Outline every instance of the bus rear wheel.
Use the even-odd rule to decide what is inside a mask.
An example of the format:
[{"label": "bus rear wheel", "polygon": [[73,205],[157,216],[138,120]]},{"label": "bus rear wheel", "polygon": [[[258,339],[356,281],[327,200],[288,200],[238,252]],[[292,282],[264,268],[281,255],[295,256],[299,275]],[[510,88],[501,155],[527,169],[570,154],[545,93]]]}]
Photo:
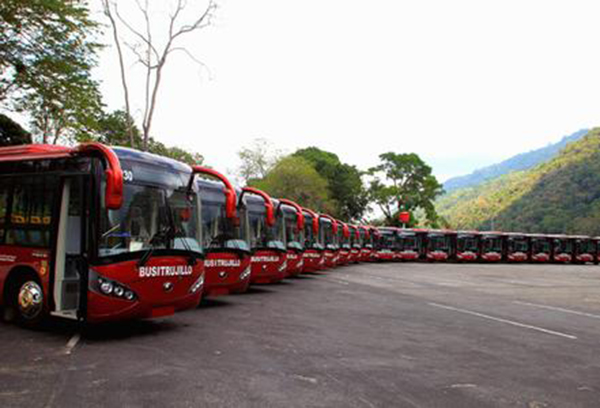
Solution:
[{"label": "bus rear wheel", "polygon": [[44,319],[46,315],[45,300],[43,290],[40,284],[37,280],[30,278],[23,278],[16,282],[11,289],[11,298],[10,305],[15,319],[18,324],[27,327],[34,327],[39,325]]}]

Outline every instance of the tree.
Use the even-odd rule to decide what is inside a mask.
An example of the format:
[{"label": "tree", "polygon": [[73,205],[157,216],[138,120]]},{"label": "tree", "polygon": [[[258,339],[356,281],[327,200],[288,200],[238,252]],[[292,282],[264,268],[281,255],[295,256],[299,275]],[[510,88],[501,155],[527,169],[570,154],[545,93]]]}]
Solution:
[{"label": "tree", "polygon": [[[190,33],[200,30],[210,25],[217,6],[214,0],[206,0],[196,13],[194,12],[189,21],[184,23],[180,21],[184,16],[185,10],[188,5],[185,0],[177,0],[173,10],[168,19],[164,42],[162,46],[157,43],[148,1],[136,0],[138,9],[145,24],[144,29],[139,29],[122,17],[115,2],[108,0],[103,0],[104,13],[109,19],[113,32],[113,38],[118,54],[121,70],[121,76],[127,114],[131,117],[128,81],[124,67],[124,58],[121,43],[125,44],[138,62],[143,66],[145,71],[144,79],[143,112],[142,127],[143,149],[147,150],[149,146],[152,123],[157,104],[158,95],[166,64],[172,54],[176,52],[182,52],[188,56],[194,61],[202,65],[184,46],[177,46],[177,42],[183,37]],[[119,37],[119,25],[125,27],[131,38],[125,41]],[[134,137],[129,133],[131,140]]]},{"label": "tree", "polygon": [[436,226],[438,218],[434,205],[435,198],[443,192],[442,186],[432,174],[432,169],[422,161],[417,154],[398,154],[390,152],[379,155],[381,164],[368,170],[374,179],[370,182],[369,195],[372,201],[379,206],[385,217],[388,224],[393,225],[399,225],[398,215],[399,211],[404,210],[413,212],[417,210],[422,210],[430,224]]},{"label": "tree", "polygon": [[314,147],[304,148],[293,153],[295,157],[301,157],[307,160],[312,164],[319,174],[327,180],[331,197],[335,198],[337,205],[332,211],[333,216],[347,220],[358,220],[363,216],[366,211],[368,203],[368,196],[361,177],[362,173],[354,166],[343,163],[339,160],[338,156],[333,153],[324,151]]},{"label": "tree", "polygon": [[274,150],[273,146],[267,139],[261,138],[257,138],[252,141],[251,145],[241,149],[238,153],[241,163],[237,171],[240,178],[243,183],[248,184],[254,179],[262,179],[266,177],[269,172],[281,158],[280,152]]},{"label": "tree", "polygon": [[90,71],[96,62],[96,52],[101,46],[92,40],[98,32],[98,24],[90,19],[86,3],[73,0],[53,0],[37,1],[13,0],[0,3],[0,84],[0,100],[4,105],[29,114],[32,118],[32,128],[42,141],[55,143],[63,136],[73,137],[93,125],[101,104],[96,82],[91,79]]},{"label": "tree", "polygon": [[0,146],[6,146],[28,144],[32,142],[30,134],[22,128],[19,124],[15,122],[7,116],[0,114]]},{"label": "tree", "polygon": [[319,212],[329,212],[334,208],[336,204],[329,196],[327,182],[313,167],[307,160],[299,157],[287,156],[280,160],[268,173],[263,179],[257,180],[251,180],[251,186],[261,189],[274,197],[284,197],[294,201],[301,205],[312,209]]},{"label": "tree", "polygon": [[[129,146],[137,149],[141,149],[143,142],[140,130],[135,125],[132,118],[123,111],[118,110],[107,114],[104,114],[98,123],[98,127],[93,140],[109,145],[122,146]],[[190,164],[202,164],[204,159],[201,154],[193,152],[189,152],[177,147],[168,147],[162,143],[150,138],[148,146],[148,151],[152,153],[171,158]],[[134,145],[130,146],[130,137],[133,137]]]}]

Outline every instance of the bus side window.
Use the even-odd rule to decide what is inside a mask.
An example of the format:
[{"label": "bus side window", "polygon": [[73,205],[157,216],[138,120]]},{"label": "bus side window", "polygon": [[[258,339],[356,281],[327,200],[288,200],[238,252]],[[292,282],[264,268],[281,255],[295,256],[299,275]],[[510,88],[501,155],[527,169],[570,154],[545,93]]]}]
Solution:
[{"label": "bus side window", "polygon": [[6,217],[8,213],[8,202],[9,188],[10,180],[3,179],[0,183],[0,245],[4,244],[4,236],[6,221]]},{"label": "bus side window", "polygon": [[10,214],[6,214],[7,218],[5,237],[6,244],[39,247],[48,247],[50,243],[50,231],[54,199],[58,186],[58,180],[53,177],[24,177],[15,179]]}]

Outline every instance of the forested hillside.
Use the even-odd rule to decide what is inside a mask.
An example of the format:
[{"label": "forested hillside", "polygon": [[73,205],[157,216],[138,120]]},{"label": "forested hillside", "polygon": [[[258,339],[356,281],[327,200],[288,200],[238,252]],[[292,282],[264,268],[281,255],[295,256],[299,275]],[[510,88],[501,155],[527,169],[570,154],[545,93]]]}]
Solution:
[{"label": "forested hillside", "polygon": [[582,138],[589,130],[583,129],[568,136],[563,137],[560,141],[542,148],[519,154],[499,163],[479,169],[470,174],[449,179],[444,184],[444,190],[449,193],[461,188],[477,186],[487,181],[512,172],[526,170],[549,160],[555,156],[568,144]]},{"label": "forested hillside", "polygon": [[515,172],[499,177],[480,186],[461,189],[445,196],[439,200],[437,207],[440,214],[450,223],[451,227],[461,229],[470,228],[512,231],[558,233],[576,233],[600,235],[600,128],[596,128],[583,138],[566,146],[555,158],[530,170]]}]

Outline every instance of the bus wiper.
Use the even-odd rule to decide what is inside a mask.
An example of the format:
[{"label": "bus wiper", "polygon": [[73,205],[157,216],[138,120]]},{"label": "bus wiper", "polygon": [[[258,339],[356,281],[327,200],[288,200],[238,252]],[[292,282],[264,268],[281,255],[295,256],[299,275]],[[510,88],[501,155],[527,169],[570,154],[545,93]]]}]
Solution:
[{"label": "bus wiper", "polygon": [[138,266],[144,266],[152,256],[156,247],[156,243],[160,240],[164,243],[173,233],[173,227],[174,226],[170,225],[163,229],[158,231],[150,238],[149,243],[149,248],[140,259],[138,262]]}]

